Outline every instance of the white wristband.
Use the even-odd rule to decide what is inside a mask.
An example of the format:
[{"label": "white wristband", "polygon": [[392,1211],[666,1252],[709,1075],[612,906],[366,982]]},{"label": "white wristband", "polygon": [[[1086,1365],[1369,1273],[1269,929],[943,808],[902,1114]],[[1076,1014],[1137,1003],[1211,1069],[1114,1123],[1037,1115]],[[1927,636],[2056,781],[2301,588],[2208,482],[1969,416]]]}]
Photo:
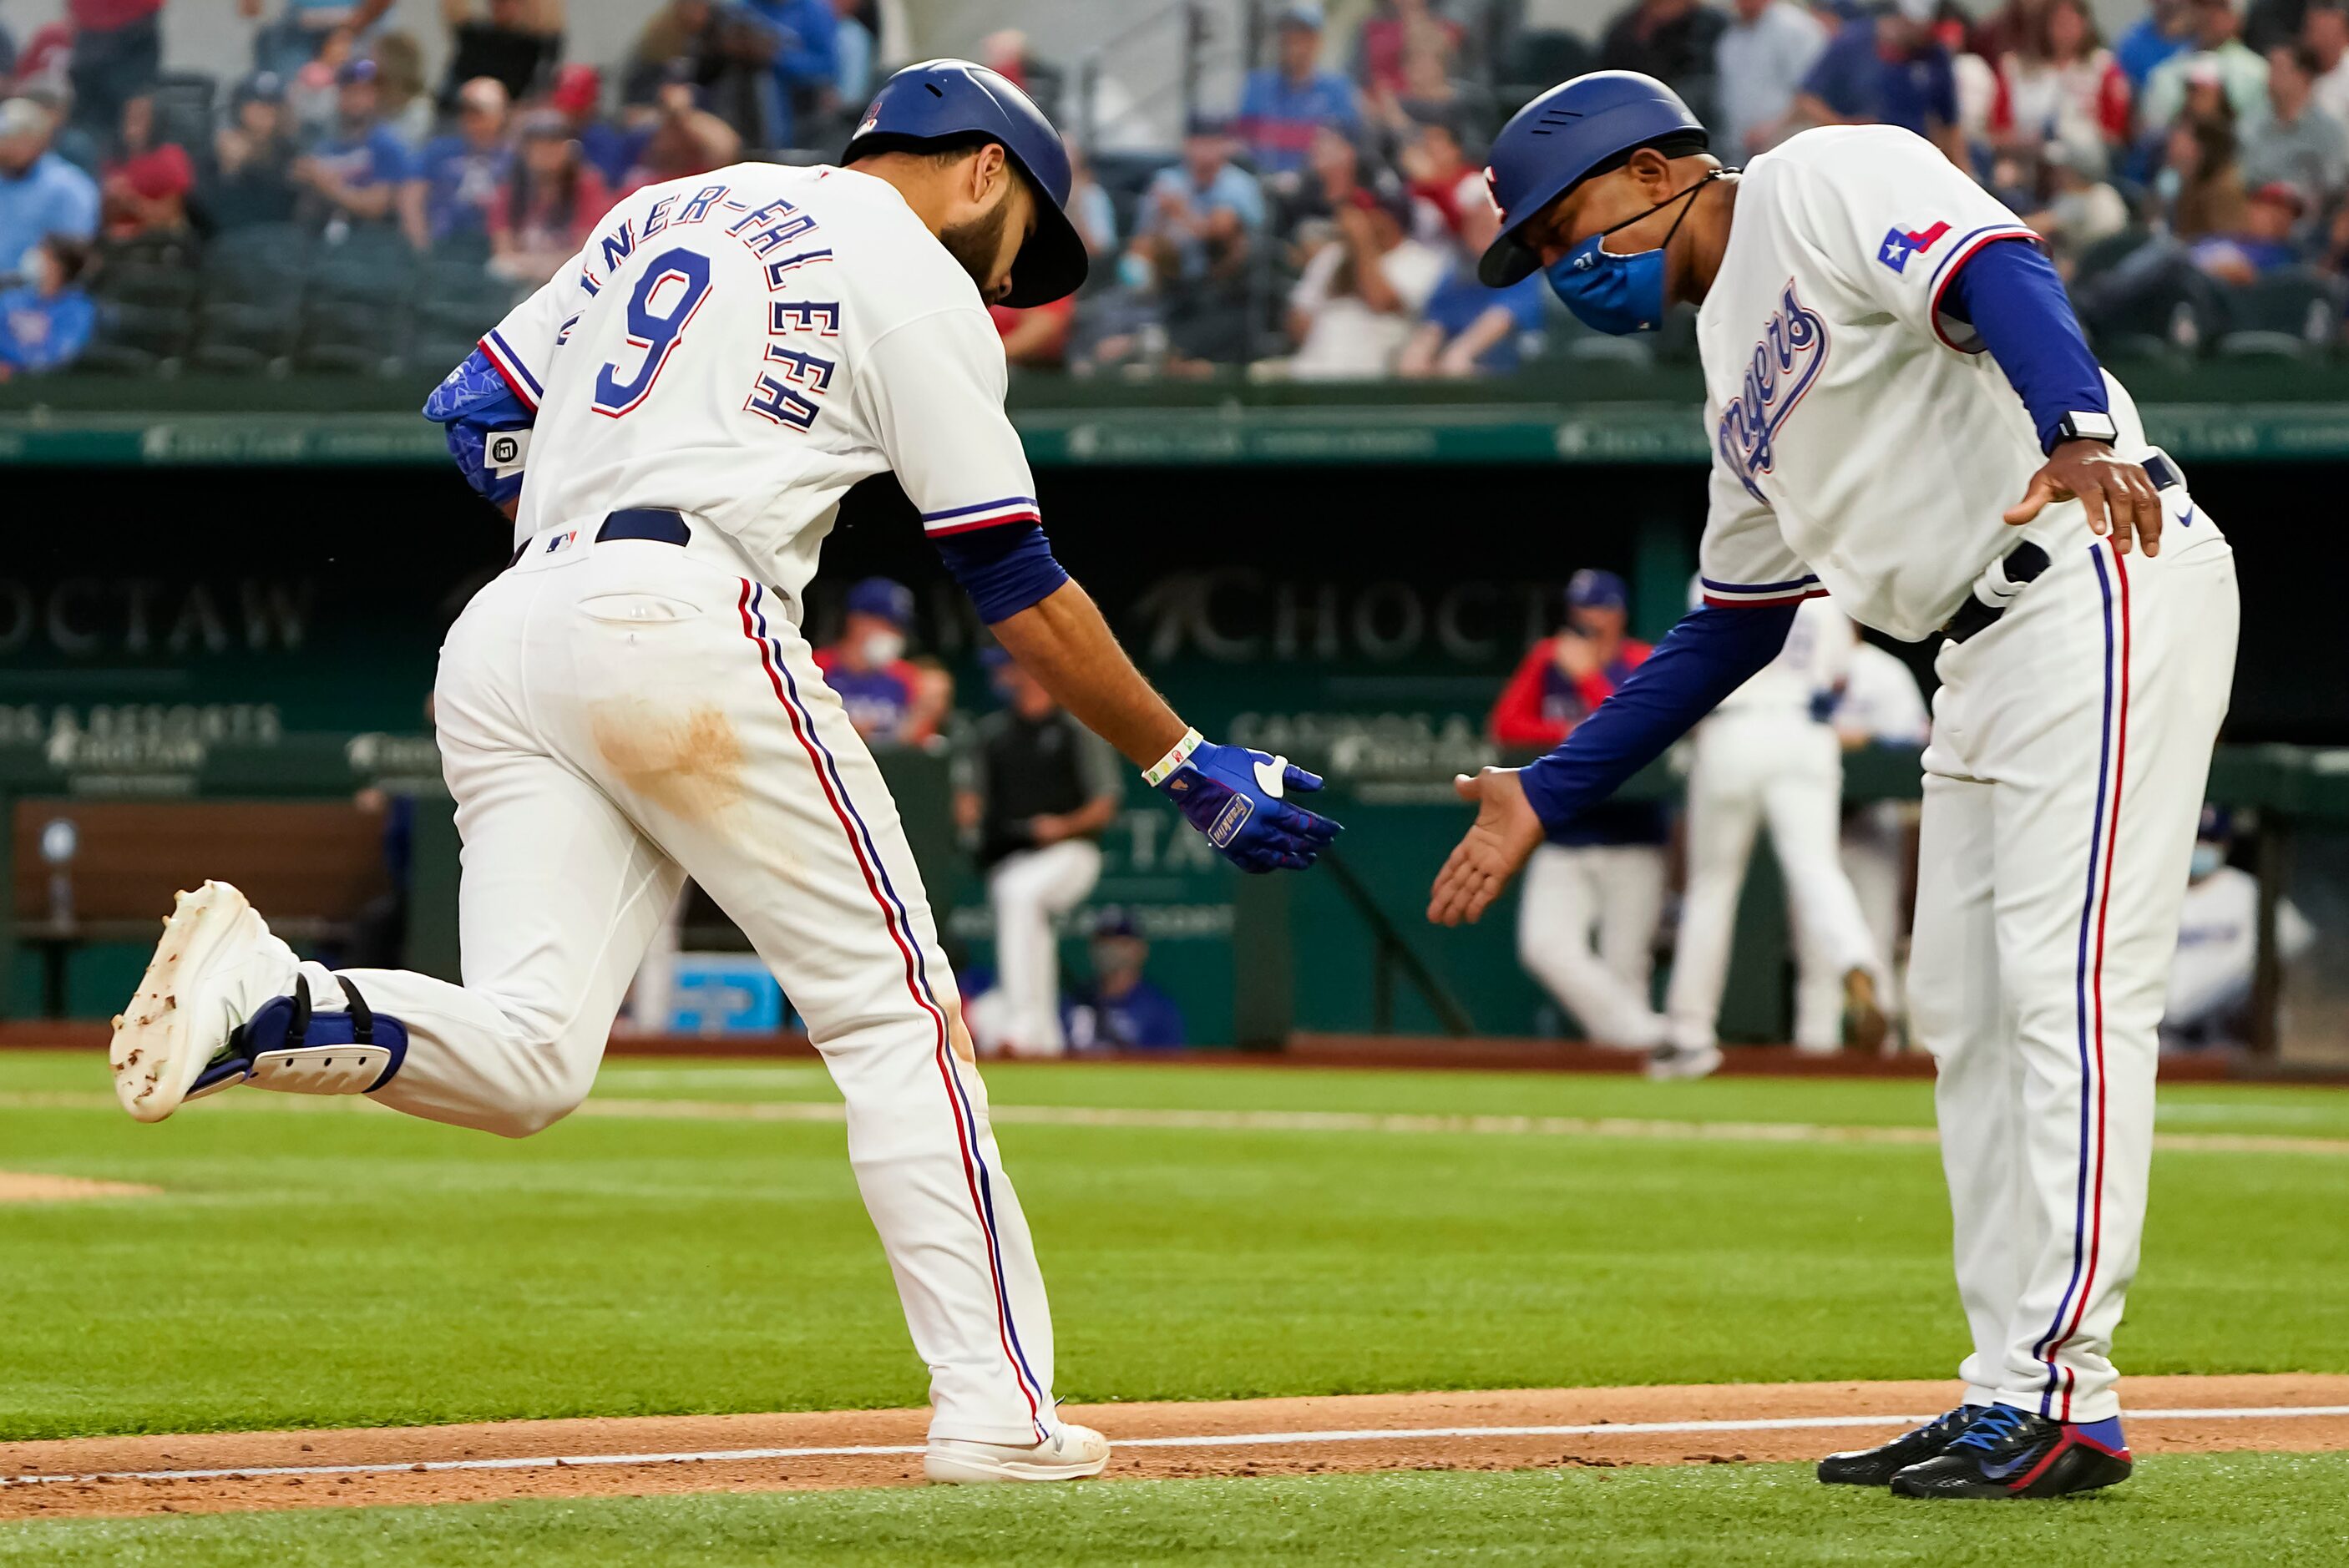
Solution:
[{"label": "white wristband", "polygon": [[1204,742],[1204,737],[1195,728],[1189,728],[1177,743],[1157,762],[1143,772],[1145,783],[1155,789],[1185,764]]}]

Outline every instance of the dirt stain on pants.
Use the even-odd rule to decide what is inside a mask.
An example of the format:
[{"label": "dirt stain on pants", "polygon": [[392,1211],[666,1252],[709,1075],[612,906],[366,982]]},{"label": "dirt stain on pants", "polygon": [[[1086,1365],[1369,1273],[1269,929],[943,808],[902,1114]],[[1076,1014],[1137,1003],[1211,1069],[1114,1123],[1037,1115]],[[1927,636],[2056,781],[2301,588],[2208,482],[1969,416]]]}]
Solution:
[{"label": "dirt stain on pants", "polygon": [[744,755],[740,739],[728,716],[715,707],[698,707],[680,715],[664,713],[647,701],[633,699],[597,707],[591,718],[592,735],[597,750],[628,795],[682,821],[709,822],[742,799]]}]

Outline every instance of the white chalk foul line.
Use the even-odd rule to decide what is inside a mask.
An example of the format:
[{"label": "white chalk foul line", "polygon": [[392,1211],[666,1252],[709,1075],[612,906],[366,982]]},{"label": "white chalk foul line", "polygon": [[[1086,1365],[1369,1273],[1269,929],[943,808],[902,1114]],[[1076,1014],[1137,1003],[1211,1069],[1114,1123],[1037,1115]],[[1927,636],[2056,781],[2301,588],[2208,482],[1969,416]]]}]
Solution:
[{"label": "white chalk foul line", "polygon": [[[1130,1130],[1583,1138],[1786,1144],[1931,1147],[1940,1141],[1934,1129],[1919,1127],[1515,1115],[1072,1107],[996,1103],[988,1113],[996,1124]],[[845,1122],[845,1107],[838,1101],[724,1101],[596,1097],[585,1102],[574,1115],[593,1119],[681,1120],[831,1125]],[[2349,1155],[2349,1139],[2239,1134],[2157,1133],[2153,1147],[2164,1152]],[[319,1097],[254,1093],[209,1099],[200,1112],[348,1112],[383,1109],[357,1097]],[[58,1091],[0,1092],[0,1109],[117,1109],[114,1097]]]},{"label": "white chalk foul line", "polygon": [[[923,1444],[816,1446],[568,1456],[531,1456],[336,1465],[271,1466],[195,1470],[133,1470],[0,1476],[0,1486],[128,1480],[190,1480],[378,1474],[506,1471],[530,1470],[767,1461],[817,1458],[907,1457],[923,1453]],[[1885,1426],[1919,1426],[1936,1418],[1930,1413],[1766,1418],[1578,1424],[1339,1429],[1120,1439],[1113,1445],[1122,1449],[1257,1448],[1375,1441],[1609,1436],[1723,1434]],[[2127,1413],[2128,1421],[2189,1419],[2210,1420],[2349,1417],[2349,1405],[2333,1406],[2143,1409]]]}]

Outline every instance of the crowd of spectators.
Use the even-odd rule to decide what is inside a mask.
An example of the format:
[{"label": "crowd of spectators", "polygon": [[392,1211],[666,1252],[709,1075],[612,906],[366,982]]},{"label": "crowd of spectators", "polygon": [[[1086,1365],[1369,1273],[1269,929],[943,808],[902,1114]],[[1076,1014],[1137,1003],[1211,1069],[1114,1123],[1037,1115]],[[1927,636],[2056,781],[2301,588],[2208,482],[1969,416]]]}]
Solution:
[{"label": "crowd of spectators", "polygon": [[[2108,43],[2085,0],[1631,0],[1590,39],[1538,25],[1544,7],[1487,0],[1352,0],[1338,26],[1314,0],[1267,0],[1261,57],[1226,102],[1194,105],[1178,148],[1076,156],[1075,218],[1097,264],[1077,300],[997,315],[1014,364],[1094,374],[1199,377],[1246,365],[1258,377],[1470,377],[1510,372],[1538,356],[1637,360],[1646,349],[1591,341],[1533,281],[1495,293],[1472,276],[1495,220],[1479,170],[1485,140],[1514,105],[1576,69],[1639,68],[1672,82],[1713,128],[1714,150],[1733,165],[1813,125],[1895,123],[1930,139],[2043,232],[2098,340],[2151,352],[2322,352],[2339,336],[2349,229],[2349,0],[2160,0]],[[155,0],[69,0],[67,21],[0,44],[0,287],[11,288],[0,374],[59,366],[93,341],[92,367],[133,372],[184,355],[210,369],[397,366],[298,325],[240,347],[253,323],[153,275],[224,252],[296,273],[330,257],[411,269],[479,315],[552,273],[611,203],[636,188],[760,155],[812,161],[837,152],[880,72],[877,0],[651,0],[631,46],[608,63],[568,57],[563,0],[443,0],[436,81],[418,39],[388,25],[388,0],[239,0],[254,26],[254,69],[230,83],[166,69]],[[1066,76],[1008,32],[980,52],[1072,123]],[[401,282],[418,361],[460,340],[460,310]]]},{"label": "crowd of spectators", "polygon": [[1896,124],[1929,139],[2042,231],[2101,344],[2122,356],[2222,350],[2308,357],[2339,340],[2349,250],[2349,0],[2161,0],[2108,44],[2086,0],[2003,0],[1973,15],[1952,0],[1631,0],[1591,40],[1522,25],[1502,29],[1478,0],[1373,0],[1350,38],[1334,37],[1320,6],[1307,0],[1273,10],[1266,62],[1247,74],[1230,116],[1195,115],[1177,160],[1112,205],[1115,234],[1089,229],[1102,278],[1049,335],[1006,319],[1015,362],[1101,371],[1197,376],[1244,360],[1258,377],[1455,377],[1510,372],[1537,354],[1643,362],[1644,348],[1592,341],[1532,282],[1495,294],[1474,283],[1473,260],[1492,233],[1493,213],[1477,172],[1485,139],[1523,98],[1578,68],[1635,68],[1671,82],[1708,122],[1716,153],[1733,166],[1815,125]]},{"label": "crowd of spectators", "polygon": [[[835,147],[874,85],[878,0],[669,0],[648,12],[626,57],[605,66],[565,58],[564,0],[441,0],[440,69],[429,79],[420,40],[387,24],[390,0],[238,0],[252,32],[252,69],[229,82],[166,68],[158,0],[68,0],[64,19],[19,39],[0,25],[0,378],[82,362],[130,375],[190,362],[212,370],[404,368],[403,346],[440,353],[493,320],[516,293],[550,276],[615,201],[643,185],[715,169],[758,150]],[[359,275],[373,271],[378,338],[362,343],[334,325],[370,300]],[[285,285],[271,301],[208,276],[214,262]],[[307,287],[330,263],[343,274],[336,290]]]}]

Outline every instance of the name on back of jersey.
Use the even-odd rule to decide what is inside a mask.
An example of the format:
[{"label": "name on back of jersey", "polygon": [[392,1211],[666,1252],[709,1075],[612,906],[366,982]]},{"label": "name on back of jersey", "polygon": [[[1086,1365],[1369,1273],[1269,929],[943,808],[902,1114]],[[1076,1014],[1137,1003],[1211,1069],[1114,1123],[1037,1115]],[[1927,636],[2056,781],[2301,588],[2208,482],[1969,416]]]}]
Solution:
[{"label": "name on back of jersey", "polygon": [[[822,276],[834,258],[815,216],[787,199],[772,198],[753,208],[736,197],[730,184],[713,181],[687,196],[674,192],[657,201],[641,217],[624,216],[595,237],[588,253],[600,260],[605,277],[598,280],[592,266],[583,271],[579,284],[591,298],[641,249],[667,231],[724,221],[724,232],[759,263],[770,295],[792,291],[793,297],[768,300],[766,338],[742,407],[772,424],[803,433],[812,428],[838,372],[836,355],[820,351],[841,334],[842,309],[839,301],[801,296],[796,291]],[[597,410],[618,418],[641,404],[660,363],[676,345],[700,298],[678,298],[678,285],[707,292],[709,284],[680,274],[665,253],[644,270],[629,304],[630,343],[645,351],[647,376],[613,382],[610,397],[598,397]],[[566,339],[575,317],[558,333],[558,345]]]}]

